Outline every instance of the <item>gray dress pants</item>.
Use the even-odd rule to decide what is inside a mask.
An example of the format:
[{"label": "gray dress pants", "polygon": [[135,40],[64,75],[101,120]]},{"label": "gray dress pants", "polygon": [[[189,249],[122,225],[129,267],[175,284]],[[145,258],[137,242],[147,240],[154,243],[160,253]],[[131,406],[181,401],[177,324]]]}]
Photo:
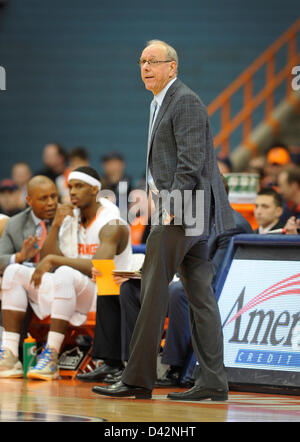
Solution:
[{"label": "gray dress pants", "polygon": [[130,344],[130,357],[122,376],[122,381],[127,385],[143,387],[152,390],[156,379],[157,357],[160,346],[161,337],[168,306],[168,286],[177,270],[188,298],[189,306],[191,335],[193,348],[201,369],[196,385],[212,388],[228,389],[227,378],[223,361],[223,335],[218,305],[211,286],[213,275],[212,265],[208,258],[207,237],[186,236],[183,227],[172,224],[168,226],[153,226],[147,241],[145,259],[142,271],[141,296],[141,308]]}]

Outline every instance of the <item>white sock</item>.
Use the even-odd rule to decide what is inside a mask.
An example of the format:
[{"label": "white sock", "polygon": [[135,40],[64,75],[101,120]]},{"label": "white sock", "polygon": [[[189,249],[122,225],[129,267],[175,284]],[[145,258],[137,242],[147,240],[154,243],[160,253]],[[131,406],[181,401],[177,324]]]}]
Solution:
[{"label": "white sock", "polygon": [[61,346],[65,337],[65,335],[64,334],[52,331],[49,331],[48,335],[47,344],[50,348],[54,348],[59,354]]},{"label": "white sock", "polygon": [[17,358],[19,354],[19,349],[20,335],[19,333],[9,332],[3,330],[2,339],[2,345],[1,345],[3,349],[5,348],[10,350]]}]

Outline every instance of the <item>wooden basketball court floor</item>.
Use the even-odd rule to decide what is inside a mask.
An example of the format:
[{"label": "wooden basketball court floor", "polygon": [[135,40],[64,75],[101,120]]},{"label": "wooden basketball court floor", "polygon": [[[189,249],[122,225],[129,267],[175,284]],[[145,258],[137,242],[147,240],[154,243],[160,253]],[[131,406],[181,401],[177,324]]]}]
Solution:
[{"label": "wooden basketball court floor", "polygon": [[182,402],[167,400],[167,394],[171,391],[182,391],[178,389],[154,389],[152,400],[137,400],[133,398],[125,398],[119,399],[100,396],[91,391],[93,384],[72,380],[62,379],[48,382],[23,379],[0,379],[0,422],[40,421],[45,422],[87,422],[104,421],[108,423],[124,422],[158,422],[162,423],[187,422],[300,422],[300,396],[292,396],[277,394],[262,394],[250,392],[238,392],[230,391],[228,402],[214,402],[207,400],[200,402]]}]

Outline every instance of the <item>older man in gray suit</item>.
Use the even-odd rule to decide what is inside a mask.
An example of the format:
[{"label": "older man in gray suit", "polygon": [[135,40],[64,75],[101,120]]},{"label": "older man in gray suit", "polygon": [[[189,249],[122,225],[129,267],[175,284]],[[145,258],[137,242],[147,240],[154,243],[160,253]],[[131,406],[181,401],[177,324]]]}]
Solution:
[{"label": "older man in gray suit", "polygon": [[184,400],[200,400],[208,398],[215,400],[226,400],[228,395],[228,386],[223,360],[223,338],[219,312],[216,300],[211,287],[213,274],[212,265],[209,261],[207,242],[213,217],[217,234],[235,226],[231,210],[216,160],[207,112],[200,98],[177,78],[177,69],[178,61],[176,51],[164,42],[153,39],[143,51],[139,62],[141,69],[141,76],[146,88],[154,94],[150,116],[146,178],[157,206],[155,222],[147,241],[146,254],[142,272],[141,297],[142,303],[130,346],[130,358],[122,376],[122,380],[108,387],[97,386],[92,389],[95,393],[116,397],[151,398],[156,376],[156,360],[160,345],[161,336],[168,304],[168,286],[177,270],[180,275],[185,291],[188,296],[193,346],[196,356],[201,368],[201,374],[194,387],[186,392],[170,394],[168,398]]}]

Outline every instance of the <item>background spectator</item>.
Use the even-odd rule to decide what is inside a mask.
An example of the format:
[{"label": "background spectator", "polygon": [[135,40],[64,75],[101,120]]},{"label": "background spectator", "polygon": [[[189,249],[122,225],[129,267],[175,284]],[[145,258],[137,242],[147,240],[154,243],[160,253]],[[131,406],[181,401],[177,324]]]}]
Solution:
[{"label": "background spectator", "polygon": [[70,202],[69,192],[68,187],[68,177],[70,172],[75,169],[79,167],[85,166],[89,166],[89,156],[87,150],[83,147],[74,147],[68,154],[68,167],[64,169],[63,173],[57,177],[55,181],[59,194],[61,203],[65,203]]},{"label": "background spectator", "polygon": [[286,222],[290,217],[295,216],[295,218],[300,218],[300,167],[296,166],[291,166],[281,171],[278,177],[278,187],[281,194],[284,200],[284,209],[281,218],[282,222]]},{"label": "background spectator", "polygon": [[[119,206],[120,204],[120,200],[122,197],[127,200],[132,187],[131,182],[131,178],[125,175],[125,168],[126,166],[124,157],[118,152],[106,154],[101,157],[103,173],[101,182],[103,190],[110,190],[115,193],[116,199],[116,205]],[[127,183],[124,186],[123,183]],[[119,184],[122,182],[122,185]]]},{"label": "background spectator", "polygon": [[79,167],[85,166],[89,166],[90,164],[88,151],[83,147],[79,146],[80,147],[76,147],[72,148],[68,154],[69,170],[73,170]]},{"label": "background spectator", "polygon": [[44,169],[38,172],[37,175],[43,175],[48,177],[55,182],[56,178],[63,173],[67,166],[67,154],[64,148],[60,144],[56,143],[48,143],[44,148],[42,158],[44,165]]},{"label": "background spectator", "polygon": [[253,232],[262,234],[277,229],[281,228],[285,225],[279,220],[283,212],[283,201],[281,195],[275,190],[271,188],[266,188],[259,191],[255,203],[255,207],[254,214],[259,227]]},{"label": "background spectator", "polygon": [[10,217],[20,212],[24,209],[24,205],[21,198],[21,192],[16,182],[10,179],[3,179],[0,183],[0,212]]},{"label": "background spectator", "polygon": [[258,191],[264,187],[265,170],[266,164],[266,156],[262,155],[258,156],[250,159],[247,170],[247,172],[252,173],[258,174],[259,178]]},{"label": "background spectator", "polygon": [[264,177],[262,183],[262,187],[278,187],[278,175],[287,165],[291,163],[291,158],[287,147],[282,143],[277,143],[271,147],[268,152],[266,158],[266,164],[264,170]]},{"label": "background spectator", "polygon": [[32,176],[32,173],[31,168],[29,164],[25,162],[18,162],[13,165],[11,173],[11,177],[17,184],[20,190],[20,195],[22,203],[24,208],[26,207],[27,185]]}]

